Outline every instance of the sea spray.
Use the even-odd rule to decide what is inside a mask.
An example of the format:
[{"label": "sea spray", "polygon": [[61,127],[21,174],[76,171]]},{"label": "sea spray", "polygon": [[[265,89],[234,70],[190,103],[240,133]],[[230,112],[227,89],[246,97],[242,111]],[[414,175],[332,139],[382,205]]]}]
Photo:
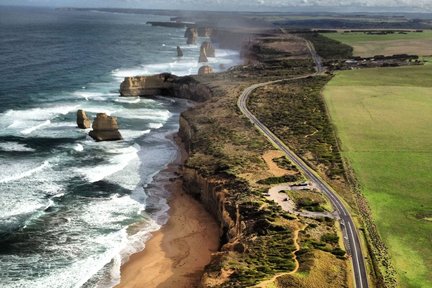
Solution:
[{"label": "sea spray", "polygon": [[[2,159],[0,166],[0,269],[2,275],[2,287],[95,287],[95,283],[105,283],[109,286],[118,281],[120,264],[125,262],[131,254],[142,250],[151,232],[156,230],[167,221],[169,208],[166,199],[170,194],[160,186],[168,175],[157,174],[176,156],[176,147],[166,136],[177,131],[179,114],[189,105],[183,101],[156,97],[151,99],[118,97],[119,84],[124,77],[169,72],[180,75],[197,74],[198,68],[199,45],[184,46],[183,29],[154,27],[146,25],[146,21],[164,21],[169,18],[150,15],[117,14],[43,9],[31,10],[16,8],[0,9],[2,22],[0,44],[2,48],[0,72],[4,75],[0,87],[0,152]],[[100,111],[116,116],[125,139],[118,142],[96,143],[87,136],[88,130],[76,129],[76,109],[84,109],[92,120]],[[238,63],[238,53],[218,49],[210,64],[218,71]],[[175,49],[179,44],[184,49],[184,57],[180,61],[175,55]]]}]

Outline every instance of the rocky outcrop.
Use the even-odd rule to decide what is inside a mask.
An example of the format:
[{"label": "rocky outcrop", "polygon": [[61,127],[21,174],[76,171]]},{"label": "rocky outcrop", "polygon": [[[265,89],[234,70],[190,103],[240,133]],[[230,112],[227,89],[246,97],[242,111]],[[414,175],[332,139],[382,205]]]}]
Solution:
[{"label": "rocky outcrop", "polygon": [[200,50],[200,52],[203,51],[207,57],[215,57],[215,49],[212,44],[212,43],[208,41],[204,41],[201,45]]},{"label": "rocky outcrop", "polygon": [[182,49],[178,46],[177,47],[177,56],[179,57],[183,57],[183,53]]},{"label": "rocky outcrop", "polygon": [[87,118],[87,116],[84,110],[80,109],[77,112],[77,118],[76,123],[77,121],[77,126],[82,129],[87,129],[91,127],[91,120]]},{"label": "rocky outcrop", "polygon": [[211,98],[213,94],[210,88],[206,85],[201,83],[194,78],[190,76],[186,76],[184,77],[177,77],[173,82],[172,88],[170,90],[168,95],[175,97],[194,101],[199,102],[203,102]]},{"label": "rocky outcrop", "polygon": [[105,113],[98,113],[96,118],[94,121],[92,126],[93,130],[89,134],[94,140],[99,141],[110,141],[121,140],[122,137],[119,131],[116,117],[109,116]]},{"label": "rocky outcrop", "polygon": [[159,75],[148,76],[126,77],[120,87],[120,94],[123,96],[152,96],[156,95],[169,96],[186,99],[194,101],[204,101],[210,98],[212,94],[211,90],[206,85],[202,84],[190,76],[180,77],[167,73],[157,74]]},{"label": "rocky outcrop", "polygon": [[169,81],[172,74],[166,73],[156,75],[148,76],[144,76],[126,77],[120,86],[120,96],[146,96],[167,95],[166,90],[172,87],[171,83]]},{"label": "rocky outcrop", "polygon": [[196,28],[190,27],[186,29],[184,37],[187,38],[187,44],[196,44],[196,39],[197,41],[198,36]]},{"label": "rocky outcrop", "polygon": [[198,75],[202,75],[209,74],[213,73],[213,68],[210,66],[206,65],[201,67],[200,67],[198,71]]},{"label": "rocky outcrop", "polygon": [[208,62],[208,60],[205,50],[201,50],[200,53],[199,59],[198,61],[199,63]]}]

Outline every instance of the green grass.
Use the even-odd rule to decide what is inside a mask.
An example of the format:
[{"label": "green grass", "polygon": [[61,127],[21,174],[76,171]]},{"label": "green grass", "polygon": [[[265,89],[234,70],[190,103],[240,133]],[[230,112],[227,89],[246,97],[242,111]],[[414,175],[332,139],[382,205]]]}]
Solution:
[{"label": "green grass", "polygon": [[342,145],[342,153],[349,161],[360,183],[362,190],[370,205],[374,219],[380,233],[388,247],[402,287],[432,287],[432,246],[431,242],[432,232],[432,223],[425,215],[431,215],[432,205],[432,88],[432,65],[414,67],[386,68],[357,70],[340,72],[328,85],[324,91],[325,99]]},{"label": "green grass", "polygon": [[425,30],[422,32],[407,32],[407,34],[399,34],[397,33],[381,35],[369,35],[365,33],[361,32],[337,33],[324,33],[325,36],[349,45],[354,44],[359,42],[370,41],[379,41],[402,40],[425,40],[432,39],[432,30]]},{"label": "green grass", "polygon": [[401,54],[405,53],[409,54],[428,55],[432,55],[432,30],[425,30],[422,32],[409,32],[406,34],[400,34],[396,33],[383,35],[371,35],[361,32],[339,33],[326,33],[322,35],[331,39],[336,40],[353,47],[354,49],[354,55],[363,56],[386,55]]}]

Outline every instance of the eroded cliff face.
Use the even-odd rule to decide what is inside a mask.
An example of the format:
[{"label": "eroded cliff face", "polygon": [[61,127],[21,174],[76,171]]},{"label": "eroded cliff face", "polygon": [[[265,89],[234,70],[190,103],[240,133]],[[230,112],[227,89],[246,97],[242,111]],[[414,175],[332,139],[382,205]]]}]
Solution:
[{"label": "eroded cliff face", "polygon": [[135,97],[140,96],[146,97],[153,96],[169,96],[200,102],[210,99],[212,95],[211,91],[207,86],[200,83],[195,78],[190,76],[180,77],[167,73],[157,74],[159,75],[145,76],[126,77],[120,86],[120,96],[131,96]]},{"label": "eroded cliff face", "polygon": [[[216,172],[211,174],[207,174],[195,166],[189,165],[187,161],[183,168],[183,185],[185,190],[202,203],[208,212],[212,214],[219,224],[220,246],[219,252],[213,254],[211,262],[205,267],[201,282],[201,287],[218,287],[228,281],[232,271],[226,271],[222,264],[228,255],[234,253],[242,254],[246,252],[257,232],[265,234],[270,224],[263,217],[260,221],[261,212],[259,212],[259,207],[248,202],[243,202],[239,199],[248,194],[248,187],[244,182],[240,181],[233,176],[220,172]],[[183,114],[180,121],[179,135],[183,142],[186,149],[189,153],[194,153],[196,141],[199,133]]]},{"label": "eroded cliff face", "polygon": [[155,75],[147,76],[143,76],[125,77],[124,81],[120,84],[120,96],[147,96],[162,95],[166,94],[165,90],[169,89],[171,87],[171,83],[168,80],[170,74],[164,73]]}]

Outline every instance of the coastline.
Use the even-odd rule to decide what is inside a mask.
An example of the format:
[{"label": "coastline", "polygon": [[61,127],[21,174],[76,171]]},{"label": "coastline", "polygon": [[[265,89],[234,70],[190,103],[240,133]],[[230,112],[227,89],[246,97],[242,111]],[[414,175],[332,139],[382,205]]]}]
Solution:
[{"label": "coastline", "polygon": [[174,137],[178,150],[176,159],[160,172],[167,175],[158,184],[162,185],[170,194],[168,204],[170,208],[168,221],[161,229],[153,233],[151,237],[145,244],[145,249],[130,256],[129,260],[121,265],[121,276],[120,283],[114,287],[120,288],[125,287],[198,287],[204,267],[210,262],[212,253],[217,251],[219,244],[219,228],[216,222],[205,209],[202,204],[183,191],[182,182],[180,175],[181,167],[187,156],[186,152],[178,138]]}]

